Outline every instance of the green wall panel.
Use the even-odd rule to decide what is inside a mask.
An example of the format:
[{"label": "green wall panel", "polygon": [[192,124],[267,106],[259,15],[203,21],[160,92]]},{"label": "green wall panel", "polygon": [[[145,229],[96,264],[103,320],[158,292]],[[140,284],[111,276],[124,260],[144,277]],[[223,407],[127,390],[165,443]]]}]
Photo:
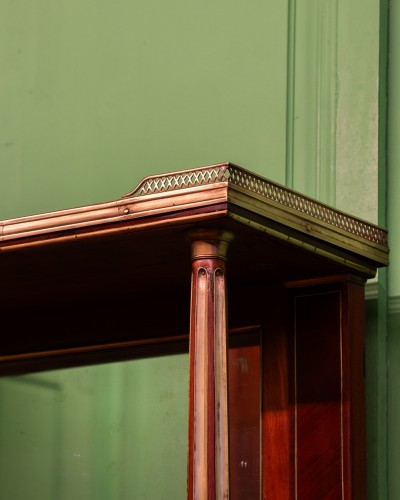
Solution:
[{"label": "green wall panel", "polygon": [[176,0],[172,2],[152,1],[33,0],[29,1],[0,2],[0,66],[2,70],[0,102],[2,117],[0,156],[0,219],[117,198],[133,188],[143,176],[153,173],[193,167],[230,160],[249,168],[284,183],[286,83],[286,8],[280,1],[247,3],[224,0],[201,2]]},{"label": "green wall panel", "polygon": [[399,428],[400,414],[400,404],[399,400],[400,388],[400,301],[398,297],[388,303],[392,306],[389,309],[388,336],[389,368],[388,393],[389,400],[388,409],[388,426],[389,430],[388,459],[388,499],[395,500],[400,497],[400,476],[398,470],[398,466],[400,459],[400,432]]},{"label": "green wall panel", "polygon": [[337,164],[336,195],[337,207],[376,223],[378,222],[378,169],[380,148],[384,147],[384,141],[378,144],[379,132],[379,118],[384,109],[380,107],[379,97],[380,85],[386,86],[380,75],[380,56],[379,49],[381,38],[380,0],[340,0],[339,5],[338,36],[338,61],[337,86],[338,98],[337,121],[337,143],[336,160]]},{"label": "green wall panel", "polygon": [[389,239],[391,250],[391,262],[388,274],[389,298],[388,337],[388,464],[388,487],[390,500],[397,500],[400,496],[400,477],[398,471],[398,465],[400,461],[400,431],[399,427],[400,417],[400,311],[400,228],[399,224],[400,206],[400,144],[399,139],[400,117],[400,8],[399,0],[394,0],[390,2],[389,31],[388,114],[388,176],[387,193],[388,197],[387,216],[389,231]]},{"label": "green wall panel", "polygon": [[388,193],[388,221],[390,233],[391,261],[389,283],[389,292],[391,296],[400,296],[400,228],[399,224],[400,204],[400,144],[399,140],[400,120],[400,18],[400,6],[398,1],[391,1],[390,6],[389,45],[389,66],[388,81],[389,85],[388,106],[388,170],[389,180],[387,185]]}]

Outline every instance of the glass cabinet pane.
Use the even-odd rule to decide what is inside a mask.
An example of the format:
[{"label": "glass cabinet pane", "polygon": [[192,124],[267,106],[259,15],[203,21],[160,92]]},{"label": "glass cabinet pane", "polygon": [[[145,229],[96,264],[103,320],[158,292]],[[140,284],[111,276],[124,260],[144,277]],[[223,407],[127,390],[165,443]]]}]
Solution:
[{"label": "glass cabinet pane", "polygon": [[[46,371],[24,375],[0,378],[0,498],[16,500],[121,500],[127,498],[142,500],[176,499],[184,500],[186,496],[188,415],[188,355],[184,353],[88,366]],[[254,500],[260,498],[261,408],[261,356],[258,334],[232,335],[229,352],[230,457],[231,461],[231,500]]]},{"label": "glass cabinet pane", "polygon": [[[230,462],[231,484],[231,500],[259,500],[261,489],[261,367],[261,355],[259,337],[244,334],[241,339],[232,339],[231,346],[229,350],[229,399],[230,421]],[[253,340],[250,345],[246,337]]]},{"label": "glass cabinet pane", "polygon": [[132,498],[142,500],[167,498],[182,499],[186,497],[188,358],[185,354],[92,366],[66,369],[0,379],[0,498],[16,500],[103,500]]}]

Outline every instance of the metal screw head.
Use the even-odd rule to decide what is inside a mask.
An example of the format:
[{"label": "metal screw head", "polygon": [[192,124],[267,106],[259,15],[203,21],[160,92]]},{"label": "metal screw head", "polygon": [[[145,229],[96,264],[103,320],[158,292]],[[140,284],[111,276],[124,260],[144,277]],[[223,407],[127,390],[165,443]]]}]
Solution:
[{"label": "metal screw head", "polygon": [[123,212],[125,215],[129,214],[129,208],[125,208],[123,211]]}]

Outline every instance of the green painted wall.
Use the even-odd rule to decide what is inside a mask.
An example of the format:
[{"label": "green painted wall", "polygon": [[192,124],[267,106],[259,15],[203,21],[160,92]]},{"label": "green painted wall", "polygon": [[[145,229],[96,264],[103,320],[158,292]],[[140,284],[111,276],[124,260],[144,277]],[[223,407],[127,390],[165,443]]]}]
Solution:
[{"label": "green painted wall", "polygon": [[133,188],[144,175],[231,160],[284,183],[286,80],[286,9],[280,1],[246,3],[224,0],[199,2],[178,0],[167,2],[159,0],[143,1],[41,0],[26,1],[0,2],[0,66],[2,70],[0,101],[2,120],[0,159],[0,217],[5,218],[117,198]]},{"label": "green painted wall", "polygon": [[400,477],[398,471],[398,465],[400,461],[400,431],[399,427],[400,417],[400,278],[400,229],[399,225],[400,205],[400,146],[399,139],[400,117],[400,5],[398,0],[390,0],[389,49],[388,98],[389,102],[388,111],[388,207],[387,215],[390,234],[391,256],[391,264],[388,275],[389,297],[388,340],[388,432],[389,437],[388,456],[388,474],[389,496],[390,500],[397,500],[400,496]]},{"label": "green painted wall", "polygon": [[187,416],[188,400],[188,355],[175,355],[126,362],[54,371],[30,375],[0,379],[0,498],[7,500],[120,500],[131,498],[143,500],[168,499],[184,499],[186,495]]},{"label": "green painted wall", "polygon": [[133,188],[145,175],[229,160],[371,221],[388,224],[391,232],[391,269],[369,288],[379,290],[368,303],[367,356],[367,377],[368,469],[370,498],[387,498],[388,483],[391,500],[400,498],[400,485],[394,464],[400,460],[400,441],[396,423],[400,417],[398,400],[399,326],[396,313],[400,288],[400,235],[398,226],[400,173],[397,135],[399,116],[399,11],[398,0],[391,0],[389,48],[388,162],[386,166],[386,0],[279,0],[243,2],[238,0],[173,1],[49,0],[4,0],[0,2],[0,219],[116,199]]}]

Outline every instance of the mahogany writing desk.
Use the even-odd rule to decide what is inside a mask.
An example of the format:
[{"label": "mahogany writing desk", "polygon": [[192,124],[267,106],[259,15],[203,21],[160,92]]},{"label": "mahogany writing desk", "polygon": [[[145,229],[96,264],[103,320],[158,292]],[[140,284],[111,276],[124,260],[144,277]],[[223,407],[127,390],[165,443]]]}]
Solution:
[{"label": "mahogany writing desk", "polygon": [[190,339],[188,493],[190,499],[260,498],[271,499],[366,499],[364,376],[364,282],[375,275],[377,267],[388,265],[387,231],[322,204],[229,163],[212,166],[145,178],[133,192],[111,202],[0,222],[1,321],[0,371],[8,374],[142,356],[149,352],[176,352],[187,348],[188,331]]}]

